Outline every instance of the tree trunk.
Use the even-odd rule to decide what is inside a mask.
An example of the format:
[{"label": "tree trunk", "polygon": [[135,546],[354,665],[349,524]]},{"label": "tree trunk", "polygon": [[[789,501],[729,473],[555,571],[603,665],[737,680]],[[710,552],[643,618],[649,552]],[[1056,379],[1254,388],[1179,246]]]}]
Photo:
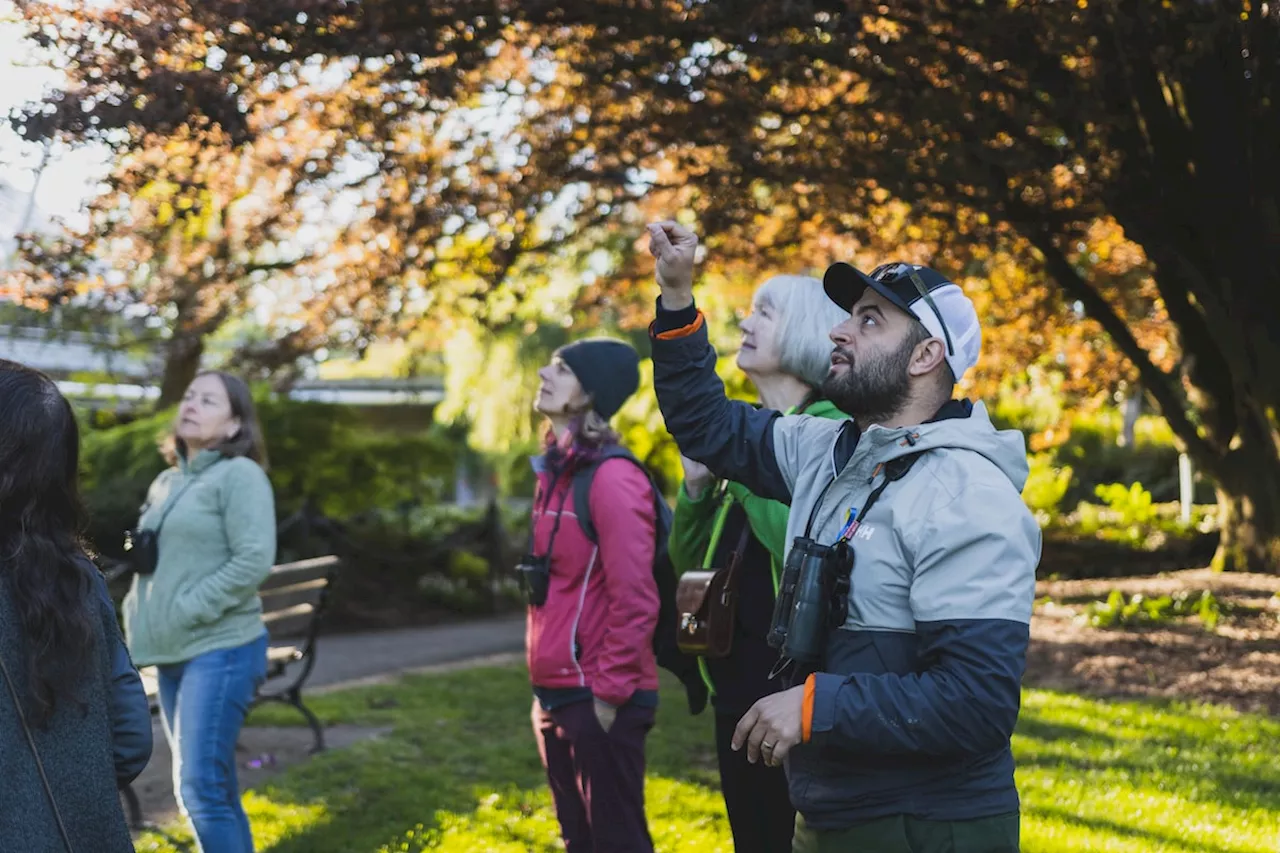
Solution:
[{"label": "tree trunk", "polygon": [[1231,489],[1217,488],[1221,534],[1221,541],[1212,563],[1213,569],[1228,571],[1253,571],[1275,574],[1280,567],[1280,498],[1277,494],[1277,480],[1255,476],[1246,476]]},{"label": "tree trunk", "polygon": [[186,389],[199,371],[204,348],[203,336],[176,330],[167,343],[165,349],[165,360],[159,398],[157,407],[161,409],[177,404],[181,399]]},{"label": "tree trunk", "polygon": [[1220,517],[1221,541],[1212,563],[1216,570],[1280,573],[1280,451],[1265,413],[1251,410],[1242,424],[1239,442],[1218,465],[1215,478]]}]

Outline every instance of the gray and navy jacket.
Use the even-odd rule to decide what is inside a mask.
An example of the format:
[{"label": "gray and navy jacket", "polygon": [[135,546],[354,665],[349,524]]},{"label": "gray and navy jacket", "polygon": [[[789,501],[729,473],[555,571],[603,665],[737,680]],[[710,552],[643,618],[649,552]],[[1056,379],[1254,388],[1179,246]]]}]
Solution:
[{"label": "gray and navy jacket", "polygon": [[803,741],[789,753],[787,768],[792,802],[813,829],[841,829],[869,819],[901,814],[935,820],[968,820],[1018,811],[1010,739],[1018,716],[1041,541],[1040,529],[1019,495],[1029,470],[1021,433],[995,430],[982,404],[952,400],[928,424],[898,428],[872,427],[863,434],[854,422],[782,414],[727,399],[714,369],[716,358],[697,308],[668,312],[660,305],[651,330],[655,388],[666,425],[685,455],[708,466],[716,475],[741,482],[758,495],[791,504],[787,541],[802,535],[812,513],[812,540],[834,544],[850,510],[857,511],[883,479],[885,463],[904,455],[920,454],[906,476],[885,488],[850,540],[855,555],[846,622],[832,633],[821,669],[805,678]]}]

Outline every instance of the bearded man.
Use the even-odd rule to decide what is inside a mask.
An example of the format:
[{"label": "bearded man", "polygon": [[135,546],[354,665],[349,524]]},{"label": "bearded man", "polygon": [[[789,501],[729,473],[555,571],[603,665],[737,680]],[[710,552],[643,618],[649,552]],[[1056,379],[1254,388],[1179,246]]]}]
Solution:
[{"label": "bearded man", "polygon": [[[656,393],[667,426],[684,455],[765,497],[791,504],[787,540],[795,543],[779,598],[795,593],[797,604],[778,608],[780,669],[794,686],[758,701],[739,722],[732,743],[752,760],[785,765],[797,821],[794,851],[876,851],[880,853],[1011,853],[1019,849],[1019,806],[1010,741],[1018,715],[1041,540],[1038,526],[1019,495],[1029,472],[1023,435],[994,428],[982,403],[953,398],[955,383],[978,361],[982,333],[974,306],[961,288],[933,269],[902,263],[885,264],[868,275],[840,262],[825,271],[824,290],[849,316],[829,333],[835,347],[823,392],[850,420],[789,416],[727,399],[714,370],[716,358],[692,292],[697,236],[672,221],[648,227],[660,291],[651,337]],[[806,567],[820,582],[806,586],[799,569],[804,554],[823,556]]]}]

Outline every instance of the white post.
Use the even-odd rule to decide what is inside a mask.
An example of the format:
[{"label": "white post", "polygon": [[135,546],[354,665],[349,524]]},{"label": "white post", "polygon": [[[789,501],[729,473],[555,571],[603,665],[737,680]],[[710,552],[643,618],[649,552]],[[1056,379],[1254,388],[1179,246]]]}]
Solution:
[{"label": "white post", "polygon": [[1130,391],[1122,406],[1123,420],[1122,432],[1119,438],[1119,445],[1132,448],[1135,444],[1135,434],[1136,422],[1141,414],[1143,406],[1142,390],[1140,385],[1135,385]]},{"label": "white post", "polygon": [[1188,455],[1184,452],[1179,454],[1180,509],[1180,521],[1185,524],[1190,523],[1193,497],[1193,475],[1191,461]]}]

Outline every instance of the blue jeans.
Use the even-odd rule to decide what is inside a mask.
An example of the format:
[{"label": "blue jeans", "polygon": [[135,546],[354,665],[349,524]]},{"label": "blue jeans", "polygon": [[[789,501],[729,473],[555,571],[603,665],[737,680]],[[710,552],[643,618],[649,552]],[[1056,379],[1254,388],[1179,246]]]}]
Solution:
[{"label": "blue jeans", "polygon": [[158,667],[160,708],[165,732],[173,757],[174,788],[178,805],[193,825],[200,853],[254,853],[250,826],[241,804],[237,780],[235,751],[239,733],[256,690],[266,675],[267,634],[258,639],[243,646],[209,652],[186,662]]}]

